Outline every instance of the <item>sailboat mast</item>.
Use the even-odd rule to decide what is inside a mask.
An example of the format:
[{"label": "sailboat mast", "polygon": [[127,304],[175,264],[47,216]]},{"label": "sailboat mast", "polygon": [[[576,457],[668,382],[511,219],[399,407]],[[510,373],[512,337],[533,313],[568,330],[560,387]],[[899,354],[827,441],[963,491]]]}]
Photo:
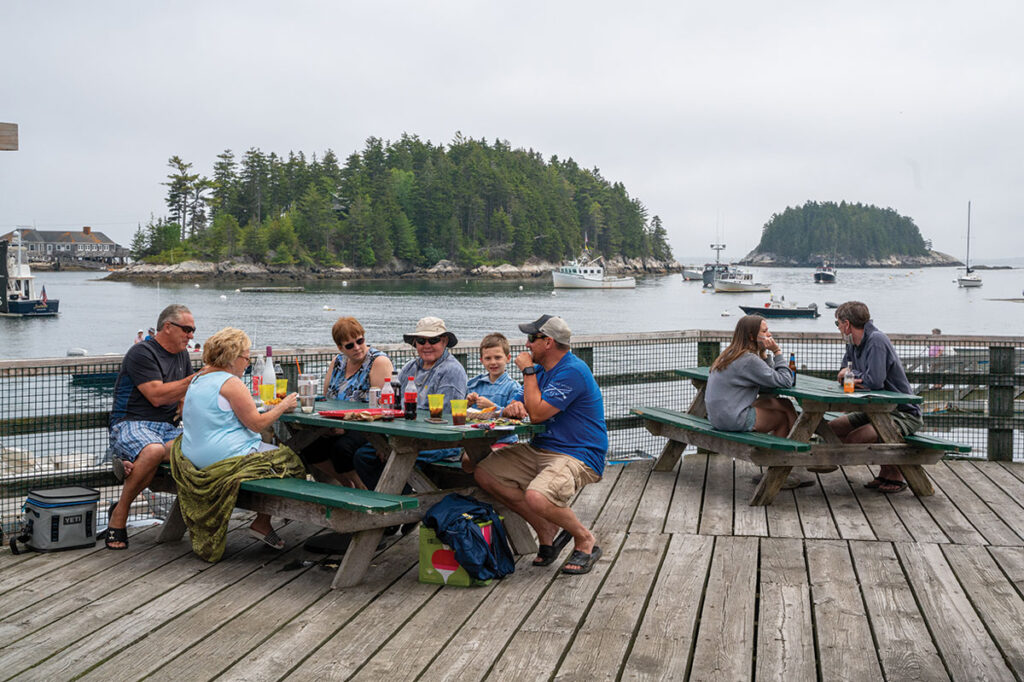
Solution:
[{"label": "sailboat mast", "polygon": [[966,273],[967,275],[971,274],[971,270],[969,265],[970,241],[971,206],[971,202],[969,200],[968,204],[967,223],[967,244],[965,266],[966,264]]}]

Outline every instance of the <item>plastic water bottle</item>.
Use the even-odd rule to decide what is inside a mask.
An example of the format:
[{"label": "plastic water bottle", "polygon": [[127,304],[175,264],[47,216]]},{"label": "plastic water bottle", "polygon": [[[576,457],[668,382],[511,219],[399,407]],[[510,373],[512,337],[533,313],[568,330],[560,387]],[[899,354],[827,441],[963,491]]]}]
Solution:
[{"label": "plastic water bottle", "polygon": [[394,409],[395,399],[395,393],[390,381],[385,381],[381,389],[380,402],[380,406],[383,410],[382,417],[384,421],[391,421],[393,418],[392,410]]},{"label": "plastic water bottle", "polygon": [[852,371],[852,362],[848,362],[846,374],[844,376],[843,389],[844,393],[853,393],[855,389],[854,378]]},{"label": "plastic water bottle", "polygon": [[404,395],[404,417],[408,420],[415,420],[417,415],[417,393],[414,381],[414,377],[408,377]]},{"label": "plastic water bottle", "polygon": [[262,377],[261,384],[272,386],[276,392],[276,373],[272,356],[272,346],[266,346],[266,356],[263,365]]}]

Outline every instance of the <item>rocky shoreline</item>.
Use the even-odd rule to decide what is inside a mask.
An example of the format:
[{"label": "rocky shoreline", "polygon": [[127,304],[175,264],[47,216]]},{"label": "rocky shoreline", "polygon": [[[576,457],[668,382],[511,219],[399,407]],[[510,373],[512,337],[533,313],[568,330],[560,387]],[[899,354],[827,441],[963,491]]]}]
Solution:
[{"label": "rocky shoreline", "polygon": [[903,268],[957,266],[964,264],[954,257],[940,252],[930,251],[928,256],[912,256],[894,255],[880,260],[870,259],[858,260],[838,255],[834,256],[822,254],[813,256],[807,260],[800,260],[784,257],[771,253],[760,253],[755,250],[747,254],[738,264],[751,266],[774,267],[818,267],[826,260],[835,267],[856,268]]},{"label": "rocky shoreline", "polygon": [[[358,280],[391,279],[455,279],[468,278],[484,280],[529,280],[547,275],[559,265],[531,257],[521,266],[506,264],[465,268],[447,260],[442,260],[429,268],[419,268],[395,259],[383,266],[371,268],[286,266],[268,265],[237,260],[217,262],[186,261],[172,265],[138,263],[130,265],[109,274],[105,279],[117,281],[205,281],[223,279],[255,281],[296,281],[325,279]],[[640,275],[680,272],[682,267],[679,263],[645,259],[623,259],[618,257],[606,261],[606,273],[611,274]]]}]

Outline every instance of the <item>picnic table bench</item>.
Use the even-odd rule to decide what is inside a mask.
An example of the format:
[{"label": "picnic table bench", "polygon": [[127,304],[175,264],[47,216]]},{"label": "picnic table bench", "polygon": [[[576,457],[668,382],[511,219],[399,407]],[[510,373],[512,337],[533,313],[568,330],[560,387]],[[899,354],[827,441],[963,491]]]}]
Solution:
[{"label": "picnic table bench", "polygon": [[[933,437],[915,434],[902,439],[893,423],[891,413],[898,404],[923,402],[921,396],[883,391],[857,391],[851,394],[844,393],[837,382],[800,375],[794,387],[762,390],[763,394],[793,397],[800,405],[799,415],[787,438],[751,432],[729,432],[715,429],[707,419],[704,394],[709,372],[708,366],[675,371],[680,375],[692,380],[698,391],[687,413],[657,407],[633,407],[630,412],[642,418],[649,433],[669,438],[655,466],[655,470],[672,470],[687,444],[745,460],[767,468],[750,501],[751,506],[769,505],[778,493],[793,467],[869,464],[898,466],[915,494],[921,496],[934,495],[934,488],[921,466],[938,462],[946,452],[970,453],[970,446]],[[880,442],[864,444],[844,444],[829,426],[829,411],[840,412],[862,411],[866,413],[879,435]],[[819,442],[811,442],[811,437],[816,434]]]}]

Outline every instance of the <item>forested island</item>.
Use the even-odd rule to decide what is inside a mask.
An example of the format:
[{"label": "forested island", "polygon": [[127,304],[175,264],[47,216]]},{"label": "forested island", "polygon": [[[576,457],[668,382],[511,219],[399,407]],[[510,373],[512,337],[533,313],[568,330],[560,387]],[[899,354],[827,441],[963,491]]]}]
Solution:
[{"label": "forested island", "polygon": [[168,162],[166,217],[154,218],[136,231],[130,249],[135,260],[143,264],[224,263],[242,273],[262,265],[264,270],[287,272],[339,269],[387,275],[448,268],[459,272],[560,261],[578,255],[586,242],[594,256],[603,255],[616,268],[662,271],[673,262],[665,228],[620,182],[608,182],[596,169],[583,169],[573,159],[545,158],[537,151],[512,148],[507,141],[487,142],[457,135],[449,145],[436,145],[407,134],[393,142],[372,137],[342,164],[330,149],[319,157],[291,151],[285,157],[251,148],[238,159],[230,149],[218,155],[210,178],[193,171],[192,164],[175,155]]},{"label": "forested island", "polygon": [[899,215],[895,210],[857,203],[809,202],[800,207],[788,207],[780,214],[774,214],[764,226],[759,245],[740,262],[745,264],[791,266],[816,266],[826,260],[838,265],[864,267],[946,265],[961,264],[955,258],[932,250],[911,218]]}]

